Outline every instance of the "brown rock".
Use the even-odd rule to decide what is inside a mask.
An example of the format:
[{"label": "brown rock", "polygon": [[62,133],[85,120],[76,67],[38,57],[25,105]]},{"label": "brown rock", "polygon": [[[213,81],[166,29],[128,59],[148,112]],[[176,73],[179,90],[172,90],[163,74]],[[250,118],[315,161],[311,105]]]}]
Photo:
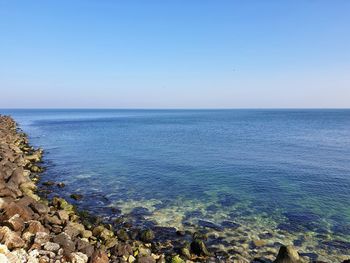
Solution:
[{"label": "brown rock", "polygon": [[21,239],[19,235],[15,232],[11,231],[8,227],[4,226],[5,227],[0,227],[0,242],[4,243],[10,250],[12,249],[24,247],[25,243],[23,239]]},{"label": "brown rock", "polygon": [[49,241],[50,239],[50,237],[48,233],[44,232],[37,232],[35,236],[34,243],[42,245],[43,244]]},{"label": "brown rock", "polygon": [[53,238],[53,242],[57,243],[58,244],[63,248],[65,253],[68,255],[74,251],[75,249],[75,244],[71,239],[66,233],[61,233],[59,234]]},{"label": "brown rock", "polygon": [[38,202],[35,202],[30,205],[30,206],[34,212],[38,213],[40,215],[44,215],[48,213],[49,211],[49,207],[43,204]]},{"label": "brown rock", "polygon": [[4,226],[5,225],[11,228],[13,231],[18,232],[22,232],[24,229],[24,222],[22,218],[17,214],[13,216],[8,220],[4,222]]},{"label": "brown rock", "polygon": [[101,251],[103,250],[99,250],[94,252],[91,258],[91,263],[108,263],[109,261],[108,257],[106,253],[107,252]]},{"label": "brown rock", "polygon": [[30,232],[31,234],[35,234],[39,232],[44,232],[49,233],[49,231],[38,221],[34,220],[30,220],[28,223],[28,226],[26,230],[24,231],[26,232]]},{"label": "brown rock", "polygon": [[85,254],[89,257],[91,257],[94,251],[94,248],[90,243],[80,239],[78,239],[76,245],[77,250]]},{"label": "brown rock", "polygon": [[25,221],[32,219],[33,213],[33,211],[29,208],[16,203],[17,202],[13,202],[9,204],[8,205],[5,209],[5,215],[9,218],[17,214]]}]

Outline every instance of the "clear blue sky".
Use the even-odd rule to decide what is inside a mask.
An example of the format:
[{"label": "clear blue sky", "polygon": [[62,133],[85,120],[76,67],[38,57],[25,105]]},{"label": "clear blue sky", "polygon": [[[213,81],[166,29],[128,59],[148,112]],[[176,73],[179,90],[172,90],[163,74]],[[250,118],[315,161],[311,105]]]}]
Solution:
[{"label": "clear blue sky", "polygon": [[208,1],[203,0],[169,1],[99,1],[32,1],[0,0],[0,108],[9,107],[102,107],[125,108],[201,108],[350,107],[350,1],[343,0],[311,1],[304,0]]}]

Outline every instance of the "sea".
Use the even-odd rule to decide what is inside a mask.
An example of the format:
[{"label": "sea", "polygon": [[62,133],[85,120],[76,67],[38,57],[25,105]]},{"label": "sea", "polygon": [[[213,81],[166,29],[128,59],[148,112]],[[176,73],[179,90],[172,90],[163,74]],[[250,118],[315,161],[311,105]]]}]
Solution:
[{"label": "sea", "polygon": [[[317,259],[333,263],[337,255],[350,255],[350,109],[254,109],[206,110],[74,109],[1,109],[0,114],[12,115],[22,130],[28,134],[32,145],[43,148],[45,152],[44,163],[46,170],[42,176],[42,182],[48,181],[63,182],[65,187],[52,189],[53,193],[65,197],[79,207],[107,219],[128,216],[140,227],[152,227],[157,226],[182,230],[204,231],[212,237],[219,238],[226,248],[237,242],[247,242],[254,239],[263,239],[269,244],[293,244],[301,251]],[[79,202],[69,198],[71,193],[81,194],[83,198]]]}]

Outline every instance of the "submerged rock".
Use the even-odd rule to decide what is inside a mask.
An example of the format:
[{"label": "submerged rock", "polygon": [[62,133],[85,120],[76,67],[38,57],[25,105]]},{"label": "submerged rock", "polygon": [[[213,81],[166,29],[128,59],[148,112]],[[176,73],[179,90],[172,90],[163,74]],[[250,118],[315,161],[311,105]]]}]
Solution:
[{"label": "submerged rock", "polygon": [[79,194],[71,194],[70,197],[75,200],[78,201],[82,199],[83,197],[83,195]]},{"label": "submerged rock", "polygon": [[155,236],[152,230],[151,229],[147,229],[147,230],[142,231],[140,237],[141,241],[146,242],[151,242],[155,237]]},{"label": "submerged rock", "polygon": [[275,261],[273,262],[276,263],[298,263],[300,262],[300,258],[298,253],[294,248],[293,246],[283,246],[285,245],[281,246],[279,252]]},{"label": "submerged rock", "polygon": [[209,256],[210,254],[203,240],[196,239],[192,241],[191,246],[191,251],[198,256]]}]

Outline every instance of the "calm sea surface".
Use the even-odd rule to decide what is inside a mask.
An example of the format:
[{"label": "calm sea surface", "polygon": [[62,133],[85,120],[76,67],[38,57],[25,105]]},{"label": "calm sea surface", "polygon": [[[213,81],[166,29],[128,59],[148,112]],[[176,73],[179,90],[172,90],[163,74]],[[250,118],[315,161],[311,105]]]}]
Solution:
[{"label": "calm sea surface", "polygon": [[[198,225],[222,233],[230,221],[243,226],[248,230],[283,234],[302,248],[304,243],[312,247],[331,251],[340,250],[346,254],[349,248],[350,232],[350,110],[0,110],[0,114],[11,114],[29,135],[33,145],[42,147],[46,150],[45,159],[48,168],[43,179],[63,182],[67,185],[64,190],[54,190],[68,197],[71,192],[83,194],[84,198],[78,205],[102,215],[112,214],[110,207],[125,214],[141,214],[153,224],[176,227],[183,230]],[[300,235],[311,237],[300,241]]]}]

